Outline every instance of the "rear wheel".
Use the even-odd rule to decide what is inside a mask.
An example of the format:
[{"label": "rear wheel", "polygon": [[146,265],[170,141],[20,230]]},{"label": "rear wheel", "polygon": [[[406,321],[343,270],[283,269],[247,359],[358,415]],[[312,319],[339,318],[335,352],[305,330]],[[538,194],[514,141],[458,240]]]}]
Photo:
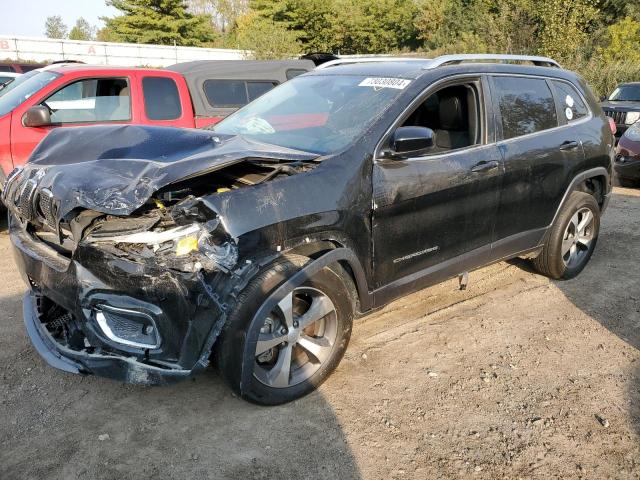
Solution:
[{"label": "rear wheel", "polygon": [[[323,269],[304,284],[291,290],[263,319],[254,319],[255,314],[276,288],[298,271],[310,259],[292,254],[279,260],[268,267],[249,283],[241,295],[215,350],[215,361],[222,376],[234,391],[249,401],[265,405],[276,405],[296,399],[310,392],[322,383],[335,368],[344,354],[350,337],[354,307],[346,274],[339,266]],[[242,375],[249,368],[253,374],[241,389]],[[247,340],[258,337],[254,347],[247,344]]]},{"label": "rear wheel", "polygon": [[533,260],[534,267],[541,273],[555,279],[570,279],[579,274],[588,262],[595,248],[599,232],[600,222],[600,208],[594,197],[588,193],[580,192],[573,192],[564,206],[550,230],[547,241],[540,255]]}]

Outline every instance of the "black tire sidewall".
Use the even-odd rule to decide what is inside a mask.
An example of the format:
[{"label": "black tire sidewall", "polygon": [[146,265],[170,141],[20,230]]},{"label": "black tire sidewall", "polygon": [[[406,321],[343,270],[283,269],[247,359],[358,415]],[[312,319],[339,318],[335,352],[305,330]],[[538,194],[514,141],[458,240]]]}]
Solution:
[{"label": "black tire sidewall", "polygon": [[[599,234],[600,222],[600,208],[597,202],[593,196],[584,192],[573,192],[561,212],[552,229],[549,242],[547,248],[549,248],[549,262],[547,266],[550,274],[553,278],[562,279],[571,279],[578,275],[586,266],[596,246]],[[569,223],[574,214],[579,210],[586,207],[590,209],[594,217],[594,236],[587,253],[579,263],[571,267],[565,265],[562,258],[562,246],[564,234]]]},{"label": "black tire sidewall", "polygon": [[[308,379],[296,385],[285,388],[274,388],[261,383],[253,374],[255,360],[253,351],[248,351],[247,345],[249,329],[261,326],[253,321],[256,312],[271,293],[301,268],[308,259],[300,256],[290,256],[283,260],[279,260],[260,273],[244,290],[217,343],[214,360],[223,379],[237,394],[252,402],[263,405],[276,405],[288,402],[304,396],[318,387],[338,365],[346,350],[351,334],[354,306],[349,290],[345,284],[344,271],[339,267],[325,268],[321,270],[303,285],[315,288],[328,295],[336,309],[338,325],[337,337],[330,358]],[[251,372],[250,376],[245,372],[243,383],[243,371],[248,368]]]}]

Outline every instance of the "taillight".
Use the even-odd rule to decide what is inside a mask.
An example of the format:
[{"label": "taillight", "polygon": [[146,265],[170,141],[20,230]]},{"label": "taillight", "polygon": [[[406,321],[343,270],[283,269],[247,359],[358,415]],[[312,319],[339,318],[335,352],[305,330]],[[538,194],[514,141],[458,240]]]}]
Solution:
[{"label": "taillight", "polygon": [[607,117],[612,134],[615,135],[617,132],[617,127],[615,122],[613,118],[607,116]]}]

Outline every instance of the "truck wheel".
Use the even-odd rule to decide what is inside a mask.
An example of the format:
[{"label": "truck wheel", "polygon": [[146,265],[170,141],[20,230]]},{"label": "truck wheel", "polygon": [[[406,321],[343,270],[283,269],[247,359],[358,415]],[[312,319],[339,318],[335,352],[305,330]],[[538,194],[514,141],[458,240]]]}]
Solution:
[{"label": "truck wheel", "polygon": [[555,279],[570,279],[579,274],[588,262],[595,248],[598,237],[600,224],[600,208],[594,197],[588,193],[580,192],[573,192],[566,203],[549,231],[548,238],[539,256],[533,260],[534,267],[541,273]]},{"label": "truck wheel", "polygon": [[[238,395],[254,403],[265,405],[275,405],[285,403],[304,396],[320,385],[336,367],[342,358],[350,338],[354,308],[350,278],[340,266],[325,267],[304,284],[294,289],[263,319],[254,319],[255,314],[272,292],[308,262],[308,258],[296,255],[288,255],[268,266],[251,281],[238,298],[235,310],[231,314],[215,350],[214,360],[221,375],[226,382]],[[251,379],[241,388],[242,371],[252,370]],[[258,337],[254,347],[245,345],[248,340]]]}]

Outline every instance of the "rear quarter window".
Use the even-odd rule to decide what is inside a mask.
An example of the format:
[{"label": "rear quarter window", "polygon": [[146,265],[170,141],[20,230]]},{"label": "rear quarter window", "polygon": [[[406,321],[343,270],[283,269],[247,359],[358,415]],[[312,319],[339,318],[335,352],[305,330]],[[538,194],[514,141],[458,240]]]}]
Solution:
[{"label": "rear quarter window", "polygon": [[565,82],[554,80],[552,82],[556,92],[557,100],[563,115],[568,123],[574,122],[589,115],[589,109],[585,104],[577,90],[571,85]]},{"label": "rear quarter window", "polygon": [[179,118],[182,114],[180,98],[177,86],[173,79],[164,77],[144,77],[142,83],[146,116],[151,120],[173,120]]},{"label": "rear quarter window", "polygon": [[558,126],[556,107],[553,95],[545,79],[501,76],[493,78],[494,93],[502,120],[503,140],[538,132]]}]

